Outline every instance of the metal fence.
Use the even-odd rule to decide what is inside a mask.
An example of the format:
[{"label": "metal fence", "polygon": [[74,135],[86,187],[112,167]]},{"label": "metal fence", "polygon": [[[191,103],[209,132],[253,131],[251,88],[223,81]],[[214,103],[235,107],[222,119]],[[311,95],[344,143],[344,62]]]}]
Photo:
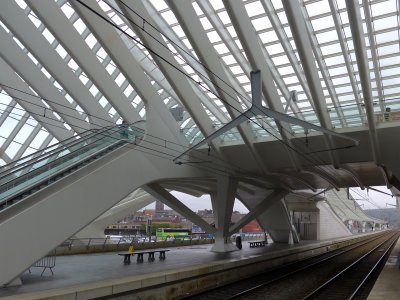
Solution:
[{"label": "metal fence", "polygon": [[[56,259],[56,250],[54,250],[49,253],[49,254],[35,262],[31,267],[36,267],[43,268],[41,275],[42,276],[46,269],[49,269],[50,270],[52,275],[54,275],[52,268],[55,267]],[[30,267],[29,269],[29,273],[31,273]]]}]

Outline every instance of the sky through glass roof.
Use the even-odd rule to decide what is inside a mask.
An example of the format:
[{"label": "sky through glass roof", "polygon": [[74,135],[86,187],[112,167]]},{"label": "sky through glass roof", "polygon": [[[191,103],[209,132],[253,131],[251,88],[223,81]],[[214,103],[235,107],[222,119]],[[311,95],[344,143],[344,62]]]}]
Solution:
[{"label": "sky through glass roof", "polygon": [[[191,143],[201,140],[204,134],[197,121],[188,109],[180,91],[182,84],[175,82],[159,65],[159,53],[169,52],[175,60],[174,64],[187,78],[188,85],[184,87],[201,105],[212,127],[219,128],[233,119],[232,105],[243,111],[251,106],[250,71],[254,69],[254,62],[247,49],[256,47],[270,71],[277,96],[273,101],[284,113],[318,125],[327,123],[331,128],[365,127],[367,117],[353,36],[351,32],[347,8],[344,0],[319,0],[299,1],[305,26],[304,36],[309,38],[312,51],[311,56],[317,72],[317,80],[312,84],[322,91],[322,98],[316,100],[304,70],[304,62],[295,40],[297,33],[292,32],[284,6],[280,0],[243,0],[244,9],[257,43],[248,45],[236,30],[237,25],[222,1],[191,1],[191,7],[201,26],[196,29],[206,37],[205,44],[198,44],[190,25],[182,23],[182,16],[176,15],[165,0],[142,1],[150,19],[141,15],[135,6],[125,8],[137,17],[140,24],[133,25],[133,21],[124,11],[120,1],[98,0],[97,9],[110,23],[120,46],[126,47],[148,81],[155,92],[168,109],[183,107],[183,120],[177,120],[182,132]],[[18,55],[24,55],[37,76],[36,82],[15,65],[3,61],[19,80],[13,87],[2,81],[0,89],[0,135],[1,163],[6,163],[43,148],[53,142],[65,139],[82,131],[71,119],[71,114],[88,125],[98,118],[114,124],[121,121],[124,110],[118,101],[129,103],[128,113],[142,119],[146,119],[145,101],[132,80],[115,59],[106,39],[81,12],[78,1],[56,0],[52,9],[65,19],[65,35],[60,35],[61,28],[55,28],[50,19],[36,11],[29,1],[17,0],[10,3],[10,11],[27,20],[18,28],[9,18],[1,19],[0,27],[10,47],[18,47]],[[378,115],[388,106],[394,111],[400,110],[400,33],[398,0],[366,0],[359,3],[371,89],[374,113]],[[270,118],[261,116],[252,118],[250,128],[257,138],[282,138],[276,122]],[[40,47],[54,55],[54,63],[65,65],[58,73],[41,55],[23,31],[30,32],[36,37],[40,36],[47,42]],[[202,58],[208,50],[219,59],[222,77],[218,79]],[[39,119],[26,102],[33,99],[40,99],[41,110],[48,110],[51,121],[48,125],[45,118]],[[233,128],[220,138],[225,141],[242,142],[244,134]],[[104,70],[100,75],[88,67],[85,57],[96,58],[96,64]],[[143,37],[153,34],[159,45],[157,49],[150,49]],[[304,130],[300,126],[289,125],[290,135],[303,134]],[[264,94],[263,103],[267,108],[271,104]],[[297,93],[294,102],[290,97],[292,90]],[[326,116],[322,116],[319,107],[326,108]],[[10,54],[2,53],[8,59]]]}]

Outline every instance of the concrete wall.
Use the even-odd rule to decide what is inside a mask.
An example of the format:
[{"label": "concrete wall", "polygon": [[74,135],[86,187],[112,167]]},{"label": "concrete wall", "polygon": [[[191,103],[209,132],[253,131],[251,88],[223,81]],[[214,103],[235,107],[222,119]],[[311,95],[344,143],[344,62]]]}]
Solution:
[{"label": "concrete wall", "polygon": [[269,235],[270,235],[274,242],[281,243],[288,243],[289,238],[289,234],[292,230],[288,215],[285,204],[281,201],[278,201],[272,205],[269,209],[260,215],[259,219],[261,222],[263,227],[267,229]]},{"label": "concrete wall", "polygon": [[[36,261],[94,220],[138,188],[154,180],[169,178],[184,178],[199,177],[199,171],[186,165],[181,168],[175,168],[172,161],[154,157],[131,148],[123,147],[110,153],[106,156],[87,165],[58,181],[26,198],[20,203],[5,210],[0,228],[0,265],[2,269],[0,273],[0,286],[8,284]],[[24,251],[26,244],[33,245],[28,252]],[[22,234],[23,238],[15,238]]]},{"label": "concrete wall", "polygon": [[331,239],[339,237],[350,236],[351,232],[347,228],[343,222],[337,217],[326,202],[322,201],[317,202],[317,207],[320,211],[319,216],[319,240]]}]

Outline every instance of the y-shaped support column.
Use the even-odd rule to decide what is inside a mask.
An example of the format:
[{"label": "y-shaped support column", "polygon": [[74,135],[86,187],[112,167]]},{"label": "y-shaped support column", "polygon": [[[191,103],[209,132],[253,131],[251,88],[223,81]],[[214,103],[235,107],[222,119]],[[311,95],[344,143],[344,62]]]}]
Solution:
[{"label": "y-shaped support column", "polygon": [[313,130],[328,134],[330,136],[334,136],[352,141],[355,145],[359,145],[359,140],[353,138],[337,132],[313,124],[277,111],[272,110],[262,105],[261,80],[260,70],[251,72],[252,96],[252,105],[249,110],[242,113],[237,117],[210,135],[200,142],[191,147],[172,160],[176,163],[179,163],[181,158],[191,151],[211,142],[214,139],[242,123],[251,119],[252,117],[263,116],[269,117],[282,122],[285,122],[303,127],[305,129]]},{"label": "y-shaped support column", "polygon": [[191,221],[210,233],[215,233],[215,229],[189,208],[182,203],[175,197],[166,190],[163,187],[156,183],[151,183],[142,187],[142,189],[171,208],[175,210],[175,211],[189,219]]},{"label": "y-shaped support column", "polygon": [[229,229],[233,208],[237,186],[237,181],[229,177],[225,176],[221,176],[217,178],[217,189],[216,193],[211,193],[211,200],[212,204],[215,223],[216,232],[215,237],[215,242],[211,250],[215,252],[227,252],[237,250],[237,249],[231,242],[229,238]]}]

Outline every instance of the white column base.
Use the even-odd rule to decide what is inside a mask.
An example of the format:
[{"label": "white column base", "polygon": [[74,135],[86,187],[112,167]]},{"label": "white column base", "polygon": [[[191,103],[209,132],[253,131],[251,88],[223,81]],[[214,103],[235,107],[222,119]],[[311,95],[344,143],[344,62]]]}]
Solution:
[{"label": "white column base", "polygon": [[288,244],[290,245],[294,245],[293,234],[290,230],[289,233]]},{"label": "white column base", "polygon": [[230,252],[239,250],[234,244],[229,241],[226,244],[224,238],[220,238],[216,237],[215,239],[215,243],[213,245],[211,249],[212,252],[220,252],[218,253]]},{"label": "white column base", "polygon": [[216,252],[221,253],[230,252],[239,250],[235,245],[231,243],[227,244],[219,244],[215,243],[212,247],[211,250],[212,252]]}]

